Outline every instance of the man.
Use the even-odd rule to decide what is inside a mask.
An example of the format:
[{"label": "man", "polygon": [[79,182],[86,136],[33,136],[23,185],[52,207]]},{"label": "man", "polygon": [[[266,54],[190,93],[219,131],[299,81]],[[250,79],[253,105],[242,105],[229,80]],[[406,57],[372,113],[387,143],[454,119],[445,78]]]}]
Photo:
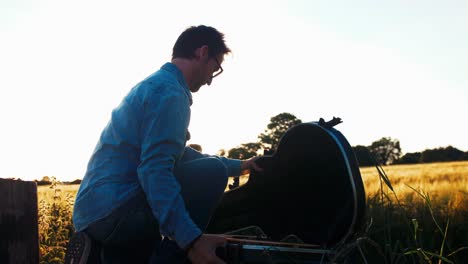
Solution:
[{"label": "man", "polygon": [[70,242],[67,261],[85,259],[89,253],[89,248],[83,252],[73,251],[73,246],[83,249],[83,242],[88,236],[102,244],[101,261],[107,263],[136,263],[135,256],[141,256],[143,260],[150,259],[152,263],[174,263],[183,261],[187,257],[193,263],[225,263],[215,255],[216,248],[226,244],[224,237],[202,234],[225,189],[228,176],[237,176],[252,169],[261,170],[252,159],[243,161],[201,154],[193,149],[185,146],[188,135],[192,98],[191,93],[196,92],[205,84],[210,85],[215,77],[222,73],[223,56],[231,51],[224,42],[224,35],[212,27],[200,26],[189,28],[180,35],[173,48],[172,61],[134,87],[113,112],[110,121],[102,133],[90,161],[76,198],[73,217],[75,228],[78,233]]}]

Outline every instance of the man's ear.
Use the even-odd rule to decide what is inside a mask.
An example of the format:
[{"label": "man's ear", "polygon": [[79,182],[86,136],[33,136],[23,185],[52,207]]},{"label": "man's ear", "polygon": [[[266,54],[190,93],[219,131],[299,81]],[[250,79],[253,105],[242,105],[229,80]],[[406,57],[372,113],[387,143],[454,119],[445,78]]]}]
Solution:
[{"label": "man's ear", "polygon": [[203,46],[199,48],[200,52],[200,56],[201,58],[205,58],[209,57],[209,49],[207,45],[203,45]]},{"label": "man's ear", "polygon": [[195,52],[195,58],[198,59],[204,59],[208,57],[208,47],[207,45],[203,45],[202,47],[196,49]]}]

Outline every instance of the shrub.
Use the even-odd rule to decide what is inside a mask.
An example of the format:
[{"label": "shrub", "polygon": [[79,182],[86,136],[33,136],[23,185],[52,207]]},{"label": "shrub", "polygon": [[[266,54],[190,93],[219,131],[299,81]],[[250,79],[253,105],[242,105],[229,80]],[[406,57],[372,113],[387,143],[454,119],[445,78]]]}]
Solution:
[{"label": "shrub", "polygon": [[56,264],[64,262],[66,247],[69,240],[74,230],[72,220],[72,213],[74,197],[68,193],[63,195],[60,188],[57,185],[56,177],[52,177],[50,188],[54,194],[51,200],[49,200],[45,197],[39,201],[39,216],[38,220],[39,224],[39,236],[40,264],[52,263]]}]

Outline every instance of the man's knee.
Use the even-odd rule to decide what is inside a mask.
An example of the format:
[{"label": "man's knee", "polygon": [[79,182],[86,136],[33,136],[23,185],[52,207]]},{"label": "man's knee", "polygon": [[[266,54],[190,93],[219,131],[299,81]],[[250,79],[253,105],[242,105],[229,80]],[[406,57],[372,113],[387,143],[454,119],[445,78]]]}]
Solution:
[{"label": "man's knee", "polygon": [[227,168],[222,161],[215,157],[207,157],[205,158],[199,159],[180,164],[180,165],[175,168],[175,175],[185,192],[192,189],[194,182],[199,187],[203,188],[207,188],[209,190],[217,190],[224,191],[228,178]]},{"label": "man's knee", "polygon": [[206,173],[201,174],[201,177],[204,177],[207,182],[223,188],[223,191],[227,183],[228,179],[228,171],[226,167],[223,162],[221,162],[218,158],[214,157],[210,157],[205,159],[207,164],[206,169]]}]

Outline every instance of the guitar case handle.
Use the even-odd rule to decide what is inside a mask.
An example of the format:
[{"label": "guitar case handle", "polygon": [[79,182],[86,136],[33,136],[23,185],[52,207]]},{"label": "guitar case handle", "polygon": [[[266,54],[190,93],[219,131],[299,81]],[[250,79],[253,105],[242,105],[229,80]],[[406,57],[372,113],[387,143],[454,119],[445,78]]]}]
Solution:
[{"label": "guitar case handle", "polygon": [[319,125],[328,129],[332,128],[337,125],[343,122],[341,118],[333,117],[333,119],[329,121],[326,121],[322,118],[320,118],[318,123]]}]

